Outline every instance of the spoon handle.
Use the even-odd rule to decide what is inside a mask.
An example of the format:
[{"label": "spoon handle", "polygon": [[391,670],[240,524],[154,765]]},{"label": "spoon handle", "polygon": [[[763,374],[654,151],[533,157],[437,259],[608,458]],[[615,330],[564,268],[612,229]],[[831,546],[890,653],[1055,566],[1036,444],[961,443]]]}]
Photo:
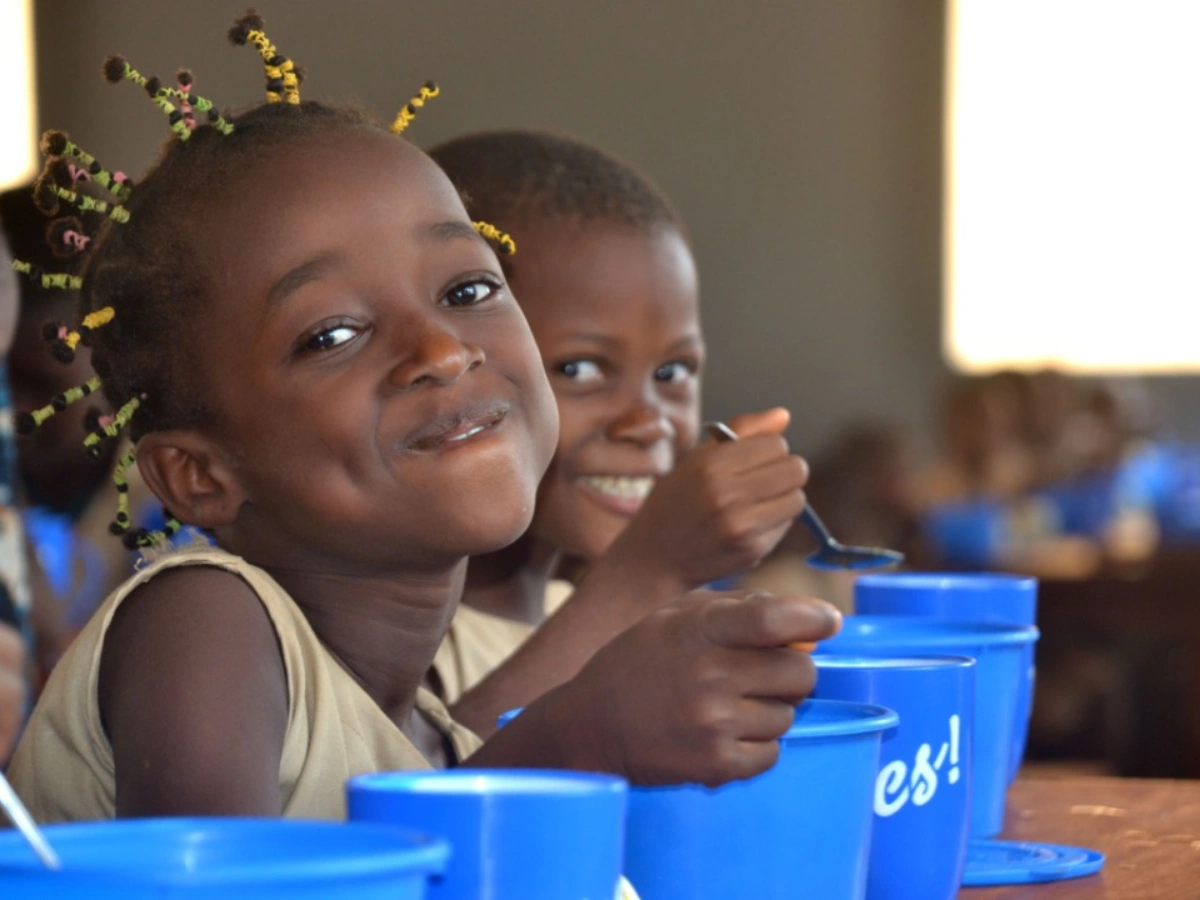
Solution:
[{"label": "spoon handle", "polygon": [[828,529],[812,507],[806,503],[801,513],[801,518],[805,524],[821,543],[827,546],[832,545],[836,543],[832,537]]},{"label": "spoon handle", "polygon": [[[836,544],[827,528],[810,505],[806,503],[801,513],[801,518],[804,523],[823,545],[829,546]],[[705,424],[705,428],[713,438],[719,441],[735,441],[739,439],[737,434],[723,422],[712,421]]]},{"label": "spoon handle", "polygon": [[28,811],[2,772],[0,772],[0,805],[46,867],[53,870],[61,869],[61,864],[56,854],[46,841],[34,822]]}]

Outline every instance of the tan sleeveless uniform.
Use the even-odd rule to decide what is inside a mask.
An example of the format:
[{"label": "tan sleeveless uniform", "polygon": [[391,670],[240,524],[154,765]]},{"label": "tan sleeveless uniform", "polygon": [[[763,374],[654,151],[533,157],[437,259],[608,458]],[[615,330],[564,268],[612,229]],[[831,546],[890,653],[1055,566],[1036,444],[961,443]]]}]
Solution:
[{"label": "tan sleeveless uniform", "polygon": [[441,699],[447,704],[452,704],[503,662],[534,632],[535,626],[503,618],[460,604],[446,636],[438,650],[432,665],[441,686]]},{"label": "tan sleeveless uniform", "polygon": [[[116,809],[113,753],[100,721],[97,687],[104,638],[116,610],[127,595],[165,569],[188,565],[206,565],[221,568],[240,576],[259,597],[275,629],[284,662],[288,692],[288,718],[279,770],[279,790],[285,817],[338,819],[345,818],[344,782],[351,776],[375,771],[431,768],[422,754],[324,647],[297,605],[268,573],[220,549],[201,547],[175,551],[152,563],[107,598],[55,668],[10,765],[9,777],[39,823],[112,818]],[[479,738],[453,721],[443,705],[430,692],[421,689],[415,705],[436,728],[447,736],[458,761],[480,747]]]}]

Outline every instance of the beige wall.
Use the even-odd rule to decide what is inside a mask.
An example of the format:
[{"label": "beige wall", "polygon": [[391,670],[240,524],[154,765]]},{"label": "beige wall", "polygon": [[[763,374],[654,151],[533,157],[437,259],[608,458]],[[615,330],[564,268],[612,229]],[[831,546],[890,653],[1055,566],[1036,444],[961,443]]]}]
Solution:
[{"label": "beige wall", "polygon": [[[637,163],[661,182],[692,228],[703,280],[704,310],[712,361],[706,389],[708,413],[723,416],[748,408],[785,402],[797,417],[791,436],[801,449],[817,448],[844,417],[873,414],[924,425],[933,388],[943,372],[939,351],[940,146],[943,8],[941,0],[663,0],[411,0],[407,2],[259,0],[273,41],[308,70],[305,96],[356,100],[387,116],[427,77],[444,88],[410,132],[420,145],[489,125],[549,127],[591,140]],[[112,166],[139,171],[168,132],[160,114],[131,85],[109,86],[97,74],[104,54],[121,51],[140,71],[170,77],[179,64],[194,68],[199,92],[231,108],[260,99],[263,81],[256,53],[228,45],[224,33],[248,0],[39,0],[37,6],[42,125],[62,127]]]}]

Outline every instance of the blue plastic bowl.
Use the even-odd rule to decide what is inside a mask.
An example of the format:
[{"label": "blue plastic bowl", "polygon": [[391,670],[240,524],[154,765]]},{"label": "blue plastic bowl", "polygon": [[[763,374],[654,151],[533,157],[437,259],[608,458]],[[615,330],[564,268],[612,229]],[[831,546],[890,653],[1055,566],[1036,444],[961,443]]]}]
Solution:
[{"label": "blue plastic bowl", "polygon": [[[855,612],[866,615],[911,615],[963,621],[983,621],[1036,625],[1038,583],[1035,578],[998,573],[888,573],[861,577],[855,584]],[[1034,643],[1029,643],[1024,652],[1024,664],[1027,674],[1022,683],[1016,714],[1008,781],[1015,779],[1024,757],[1032,709],[1036,670]]]},{"label": "blue plastic bowl", "polygon": [[880,706],[812,699],[798,707],[794,725],[781,740],[781,754],[776,767],[754,778],[712,789],[692,785],[658,788],[633,788],[630,793],[626,875],[644,900],[729,900],[735,898],[782,900],[809,897],[825,900],[861,900],[865,893],[873,812],[873,795],[883,732],[897,724],[897,714]]},{"label": "blue plastic bowl", "polygon": [[971,836],[991,837],[1001,832],[1020,700],[1029,676],[1025,651],[1038,637],[1037,627],[1002,623],[966,622],[907,616],[846,616],[840,635],[818,645],[820,654],[888,656],[948,655],[976,658],[975,713]]},{"label": "blue plastic bowl", "polygon": [[421,900],[426,897],[428,877],[442,870],[450,851],[446,842],[384,826],[287,820],[197,818],[189,819],[147,819],[46,826],[43,832],[63,862],[61,871],[47,871],[15,831],[0,833],[0,896],[101,900],[228,900],[232,898],[315,900],[336,896],[351,896],[365,900]]},{"label": "blue plastic bowl", "polygon": [[429,831],[448,837],[454,852],[443,876],[432,880],[428,896],[432,900],[560,900],[583,898],[609,900],[615,895],[624,860],[624,827],[628,790],[625,781],[614,776],[557,771],[460,769],[449,771],[412,771],[363,775],[347,782],[349,818]]}]

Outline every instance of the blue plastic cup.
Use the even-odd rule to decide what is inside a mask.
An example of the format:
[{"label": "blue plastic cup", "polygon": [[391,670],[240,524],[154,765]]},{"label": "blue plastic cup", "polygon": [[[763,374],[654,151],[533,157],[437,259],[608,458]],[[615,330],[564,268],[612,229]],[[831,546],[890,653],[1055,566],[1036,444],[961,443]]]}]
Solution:
[{"label": "blue plastic cup", "polygon": [[875,704],[895,710],[900,724],[883,735],[879,772],[874,786],[874,820],[866,894],[867,900],[954,900],[958,895],[966,860],[969,835],[975,660],[961,657],[889,658],[814,655],[819,675],[814,697]]},{"label": "blue plastic cup", "polygon": [[993,837],[1002,830],[1017,712],[1024,681],[1028,674],[1025,649],[1039,637],[1036,627],[1004,623],[966,622],[907,616],[846,616],[841,633],[819,644],[819,654],[883,656],[950,655],[976,658],[975,703],[972,768],[971,831],[972,837]]},{"label": "blue plastic cup", "polygon": [[[866,615],[912,615],[964,621],[1006,622],[1027,625],[1036,625],[1038,583],[1036,578],[996,573],[912,573],[906,572],[863,576],[855,584],[855,612]],[[1009,776],[1010,783],[1015,778],[1023,761],[1032,711],[1035,676],[1035,643],[1029,643],[1024,650],[1024,676],[1018,701]]]},{"label": "blue plastic cup", "polygon": [[734,898],[781,900],[809,897],[825,900],[862,900],[865,891],[872,819],[873,794],[882,734],[897,723],[896,713],[879,706],[811,699],[798,708],[793,726],[782,739],[778,764],[758,777],[712,789],[692,785],[658,788],[633,788],[630,793],[626,875],[643,900],[727,900]]},{"label": "blue plastic cup", "polygon": [[616,895],[624,857],[624,828],[628,791],[626,782],[614,776],[557,771],[460,769],[449,771],[412,771],[363,775],[350,779],[347,786],[349,818],[418,829],[449,837],[453,854],[443,876],[432,881],[428,895],[431,900],[556,900],[575,897],[608,900]]},{"label": "blue plastic cup", "polygon": [[443,869],[450,850],[446,841],[407,833],[390,826],[289,820],[213,819],[145,819],[46,826],[43,833],[62,861],[61,871],[47,871],[16,831],[0,832],[0,897],[51,897],[61,900],[221,900],[252,898],[256,900],[320,900],[337,895],[365,900],[423,900],[429,877]]}]

